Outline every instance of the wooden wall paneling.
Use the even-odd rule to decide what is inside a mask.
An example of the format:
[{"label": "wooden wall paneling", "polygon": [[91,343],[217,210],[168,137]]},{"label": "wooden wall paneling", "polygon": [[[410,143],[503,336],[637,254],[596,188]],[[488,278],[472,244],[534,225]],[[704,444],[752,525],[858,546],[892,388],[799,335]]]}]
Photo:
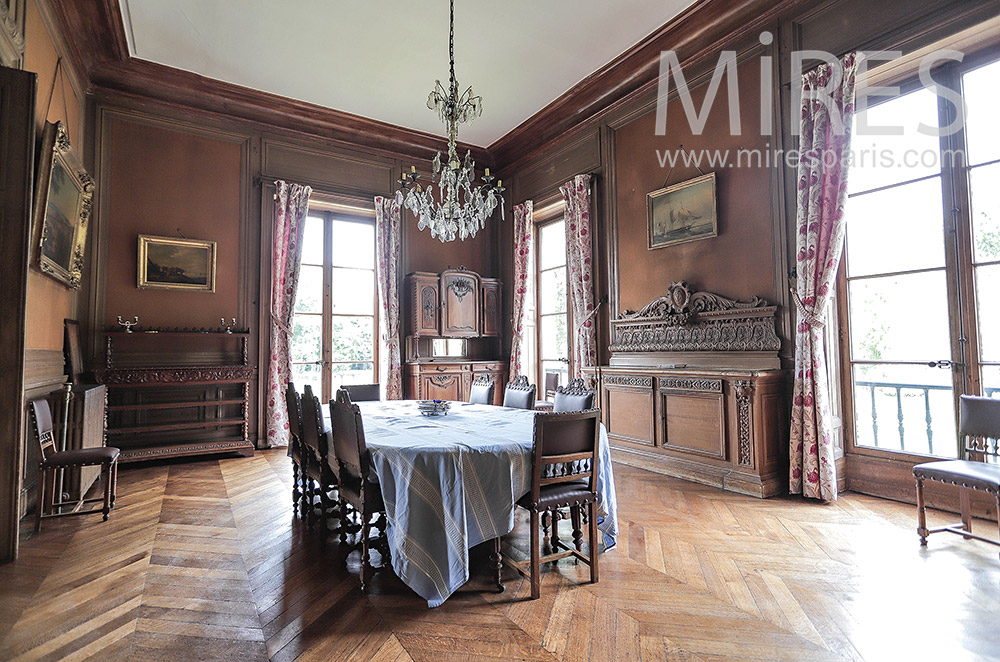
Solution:
[{"label": "wooden wall paneling", "polygon": [[0,0],[0,66],[15,68],[20,68],[23,61],[25,42],[24,29],[25,7],[26,0]]},{"label": "wooden wall paneling", "polygon": [[604,420],[610,438],[617,441],[626,441],[651,446],[655,443],[654,420],[655,422],[653,379],[647,376],[616,376],[605,378],[602,385],[601,404],[604,414]]},{"label": "wooden wall paneling", "polygon": [[557,144],[549,149],[545,158],[518,172],[516,176],[518,183],[518,195],[524,199],[537,200],[558,192],[557,188],[578,174],[588,173],[600,168],[602,164],[601,144],[599,127],[595,126],[579,132],[575,135],[561,138]]},{"label": "wooden wall paneling", "polygon": [[35,75],[10,68],[0,68],[0,163],[5,164],[0,170],[0,256],[0,280],[3,284],[4,294],[0,299],[0,335],[5,339],[0,345],[0,405],[5,413],[0,418],[0,485],[4,486],[0,495],[0,561],[12,560],[17,554],[20,476],[23,459],[22,447],[24,411],[23,396],[25,358],[25,306],[29,253],[32,181],[34,174],[35,137],[34,104],[37,83]]},{"label": "wooden wall paneling", "polygon": [[257,310],[257,325],[259,332],[257,336],[257,355],[261,361],[257,373],[258,385],[256,401],[259,414],[256,420],[258,447],[265,448],[270,444],[266,432],[266,409],[268,397],[268,380],[269,362],[263,361],[264,357],[269,357],[272,331],[271,308],[271,281],[272,275],[271,246],[273,233],[274,197],[276,189],[273,183],[264,181],[260,187],[260,205],[259,240],[257,253],[259,270],[258,290],[259,294]]},{"label": "wooden wall paneling", "polygon": [[664,449],[676,448],[685,452],[721,460],[727,460],[726,427],[726,409],[723,393],[686,393],[666,391],[659,391],[660,411],[659,420],[663,431],[661,444]]},{"label": "wooden wall paneling", "polygon": [[363,193],[367,195],[391,195],[398,186],[395,162],[390,159],[324,146],[320,148],[290,142],[264,136],[261,147],[261,177],[269,179],[282,179],[292,182],[311,185],[325,191],[341,193]]}]

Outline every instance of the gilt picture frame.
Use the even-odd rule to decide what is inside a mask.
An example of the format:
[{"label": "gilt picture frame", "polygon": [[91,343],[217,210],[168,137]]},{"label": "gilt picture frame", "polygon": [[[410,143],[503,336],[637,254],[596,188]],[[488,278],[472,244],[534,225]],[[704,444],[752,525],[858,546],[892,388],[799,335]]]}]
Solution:
[{"label": "gilt picture frame", "polygon": [[95,185],[93,178],[87,173],[79,157],[71,146],[64,124],[48,122],[43,131],[36,181],[33,222],[38,236],[37,267],[44,273],[73,289],[80,287],[84,262],[87,234],[92,210]]},{"label": "gilt picture frame", "polygon": [[137,287],[141,289],[161,289],[214,292],[216,276],[216,241],[186,239],[145,235],[138,235],[138,265]]},{"label": "gilt picture frame", "polygon": [[648,249],[652,250],[674,245],[718,236],[716,173],[712,172],[647,194],[647,219]]}]

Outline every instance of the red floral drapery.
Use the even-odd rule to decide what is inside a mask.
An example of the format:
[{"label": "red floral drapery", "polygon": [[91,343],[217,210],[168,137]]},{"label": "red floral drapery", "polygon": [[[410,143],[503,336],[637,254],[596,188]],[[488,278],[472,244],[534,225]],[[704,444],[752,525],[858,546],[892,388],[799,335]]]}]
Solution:
[{"label": "red floral drapery", "polygon": [[[845,228],[844,213],[847,186],[848,158],[854,109],[857,54],[852,53],[845,56],[838,65],[824,65],[803,76],[800,124],[800,160],[798,168],[796,266],[797,280],[793,298],[797,311],[795,339],[795,370],[790,445],[790,492],[832,501],[838,494],[823,333],[825,307],[833,288],[843,249]],[[829,104],[811,97],[828,86]]]},{"label": "red floral drapery", "polygon": [[525,300],[529,283],[529,263],[533,242],[533,202],[529,200],[513,207],[514,229],[514,273],[512,323],[512,339],[509,372],[511,381],[521,374],[520,356],[524,324]]},{"label": "red floral drapery", "polygon": [[400,204],[395,198],[375,197],[376,227],[377,273],[379,292],[382,307],[380,325],[382,330],[383,350],[385,354],[384,364],[386,368],[384,383],[385,398],[391,400],[403,398],[402,385],[399,326],[398,266],[400,253]]},{"label": "red floral drapery", "polygon": [[267,376],[266,420],[268,446],[287,445],[289,427],[284,395],[291,373],[291,325],[298,280],[302,249],[301,244],[311,187],[294,184],[289,184],[280,180],[275,182],[274,208],[272,241],[270,353]]},{"label": "red floral drapery", "polygon": [[582,378],[584,368],[595,366],[597,359],[594,296],[590,196],[591,174],[582,174],[560,187],[566,205],[565,212],[567,259],[567,273],[573,324],[575,332],[572,337],[573,365],[573,378]]}]

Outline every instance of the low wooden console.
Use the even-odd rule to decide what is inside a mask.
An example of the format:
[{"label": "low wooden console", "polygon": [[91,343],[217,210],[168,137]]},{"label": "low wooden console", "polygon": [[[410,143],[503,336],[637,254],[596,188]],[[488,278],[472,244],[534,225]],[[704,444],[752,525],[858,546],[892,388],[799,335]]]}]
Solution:
[{"label": "low wooden console", "polygon": [[454,401],[467,401],[471,390],[472,381],[477,377],[487,377],[495,383],[494,404],[502,406],[506,377],[507,363],[499,361],[479,361],[459,360],[457,361],[440,361],[408,362],[405,367],[406,386],[409,397],[419,399],[438,399]]},{"label": "low wooden console", "polygon": [[637,312],[626,311],[612,322],[613,342],[611,364],[586,371],[598,386],[598,397],[616,461],[750,495],[766,498],[787,491],[787,443],[788,437],[787,374],[778,368],[779,341],[774,328],[775,307],[762,300],[734,301],[711,293],[691,291],[685,282],[673,283],[668,293]]}]

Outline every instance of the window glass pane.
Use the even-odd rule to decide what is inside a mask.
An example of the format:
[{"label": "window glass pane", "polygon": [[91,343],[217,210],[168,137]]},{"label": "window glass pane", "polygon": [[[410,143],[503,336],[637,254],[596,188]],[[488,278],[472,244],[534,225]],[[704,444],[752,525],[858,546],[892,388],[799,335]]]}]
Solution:
[{"label": "window glass pane", "polygon": [[[852,159],[848,182],[850,192],[864,191],[940,173],[939,137],[918,132],[921,123],[931,127],[938,127],[937,95],[926,89],[921,89],[872,107],[855,115],[851,147]],[[892,130],[901,135],[889,135]]]},{"label": "window glass pane", "polygon": [[567,300],[566,291],[566,268],[558,268],[540,273],[540,308],[539,312],[543,314],[560,313],[566,311]]},{"label": "window glass pane", "polygon": [[565,222],[561,220],[541,226],[538,233],[539,241],[539,251],[538,268],[542,270],[557,266],[566,264],[565,226]]},{"label": "window glass pane", "polygon": [[941,183],[939,178],[924,181],[850,198],[846,207],[848,276],[856,276],[945,266]]},{"label": "window glass pane", "polygon": [[988,397],[996,398],[1000,398],[1000,366],[996,365],[990,365],[982,367],[982,382],[983,394]]},{"label": "window glass pane", "polygon": [[321,397],[322,391],[322,369],[320,365],[314,364],[293,364],[292,369],[292,380],[297,391],[301,394],[306,385],[310,385],[314,393],[317,397]]},{"label": "window glass pane", "polygon": [[309,266],[305,265],[300,267],[299,280],[296,295],[295,312],[322,313],[323,277],[323,268],[319,266]]},{"label": "window glass pane", "polygon": [[568,358],[568,350],[566,320],[566,315],[541,316],[541,330],[540,337],[541,345],[539,354],[542,359],[554,360]]},{"label": "window glass pane", "polygon": [[855,443],[858,445],[955,458],[958,447],[955,431],[955,419],[951,370],[922,366],[876,365],[854,366],[854,385]]},{"label": "window glass pane", "polygon": [[336,314],[374,314],[375,300],[375,287],[374,272],[367,270],[332,268],[332,311]]},{"label": "window glass pane", "polygon": [[374,371],[372,363],[360,363],[340,364],[333,364],[331,367],[331,392],[335,394],[337,389],[344,384],[367,384],[374,383]]},{"label": "window glass pane", "polygon": [[996,110],[1000,105],[1000,88],[996,85],[1000,77],[1000,60],[966,73],[963,77],[963,86],[967,109],[966,126],[969,155],[968,164],[973,165],[1000,158],[1000,131],[996,124]]},{"label": "window glass pane", "polygon": [[371,361],[373,357],[374,340],[373,317],[333,317],[331,338],[332,342],[331,361]]},{"label": "window glass pane", "polygon": [[324,260],[324,222],[322,218],[315,216],[309,216],[306,220],[305,228],[303,232],[302,264],[307,264],[322,265]]},{"label": "window glass pane", "polygon": [[998,295],[1000,295],[1000,264],[975,268],[977,298],[978,302],[977,312],[980,335],[980,355],[983,360],[990,361],[1000,361],[1000,304],[998,304]]},{"label": "window glass pane", "polygon": [[373,223],[334,220],[332,231],[332,262],[334,266],[374,269],[375,243],[375,232]]},{"label": "window glass pane", "polygon": [[292,362],[308,362],[321,361],[322,317],[318,315],[295,315],[293,319]]},{"label": "window glass pane", "polygon": [[852,360],[899,361],[921,361],[951,359],[945,273],[941,271],[852,281],[849,285]]},{"label": "window glass pane", "polygon": [[1000,260],[1000,185],[1000,164],[970,169],[970,181],[972,201],[972,218],[973,222],[975,261],[980,262]]}]

